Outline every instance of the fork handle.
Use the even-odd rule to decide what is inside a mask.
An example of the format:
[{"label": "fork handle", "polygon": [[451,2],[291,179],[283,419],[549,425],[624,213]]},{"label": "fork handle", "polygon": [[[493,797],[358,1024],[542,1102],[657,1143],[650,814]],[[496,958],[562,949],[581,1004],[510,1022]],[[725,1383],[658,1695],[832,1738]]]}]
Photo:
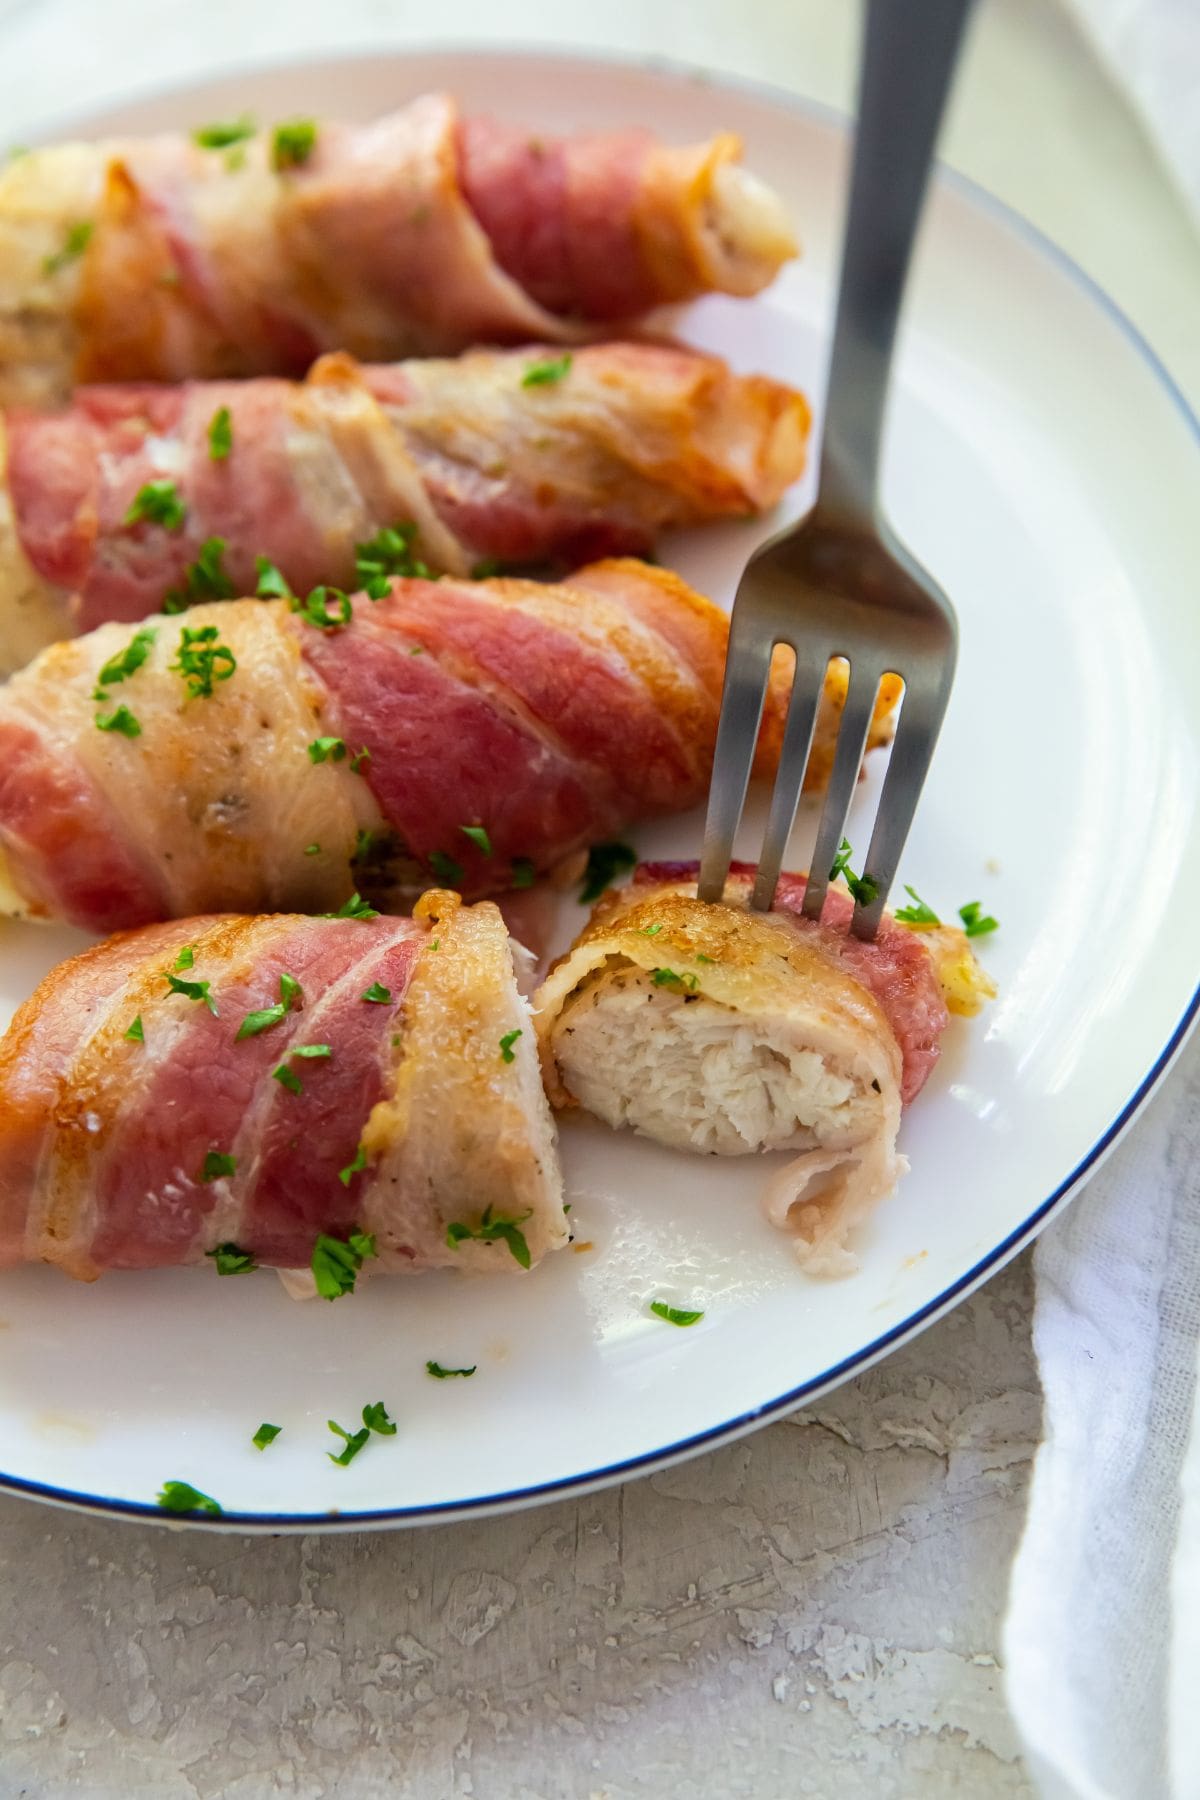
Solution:
[{"label": "fork handle", "polygon": [[910,258],[945,103],[972,0],[868,0],[851,189],[828,383],[818,503],[867,522],[875,516],[882,431],[892,354]]}]

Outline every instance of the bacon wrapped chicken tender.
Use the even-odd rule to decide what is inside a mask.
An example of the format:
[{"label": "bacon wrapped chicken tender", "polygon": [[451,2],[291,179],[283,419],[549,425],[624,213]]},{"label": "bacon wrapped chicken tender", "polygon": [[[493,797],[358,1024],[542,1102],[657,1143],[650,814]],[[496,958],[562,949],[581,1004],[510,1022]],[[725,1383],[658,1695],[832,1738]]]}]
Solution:
[{"label": "bacon wrapped chicken tender", "polygon": [[846,1237],[891,1190],[906,1164],[895,1148],[902,1107],[916,1096],[935,1063],[950,1010],[973,1011],[994,991],[960,932],[916,933],[886,917],[873,943],[849,935],[852,902],[831,889],[820,924],[801,918],[804,877],[783,876],[773,913],[747,910],[754,870],[734,864],[723,905],[707,905],[696,898],[696,865],[645,865],[629,888],[604,896],[577,942],[550,974],[534,1001],[548,1087],[557,1106],[579,1105],[615,1128],[628,1127],[670,1147],[724,1156],[783,1150],[792,1158],[767,1184],[764,1202],[770,1221],[793,1236],[798,1256],[810,1274],[838,1274],[854,1266]]}]

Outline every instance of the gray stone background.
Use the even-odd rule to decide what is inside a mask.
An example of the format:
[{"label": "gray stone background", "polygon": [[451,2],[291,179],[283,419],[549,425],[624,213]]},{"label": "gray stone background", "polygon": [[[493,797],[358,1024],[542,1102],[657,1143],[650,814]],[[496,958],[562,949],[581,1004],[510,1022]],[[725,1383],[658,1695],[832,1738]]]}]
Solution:
[{"label": "gray stone background", "polygon": [[[92,1519],[0,1498],[0,1800],[256,1799],[371,1800],[378,1796],[523,1800],[813,1796],[907,1800],[1029,1794],[1003,1701],[997,1646],[1009,1565],[1020,1530],[1040,1411],[1029,1342],[1030,1276],[1024,1257],[937,1327],[815,1408],[714,1454],[583,1501],[424,1532],[268,1540],[215,1536]],[[435,15],[399,0],[106,0],[0,0],[0,121],[4,138],[20,142],[42,119],[236,59],[481,38],[657,51],[771,80],[844,107],[851,95],[857,8],[845,0],[507,0],[444,0]],[[1200,396],[1200,244],[1126,107],[1054,0],[984,0],[944,145],[947,158],[1023,211],[1081,261],[1135,318],[1191,393]]]}]

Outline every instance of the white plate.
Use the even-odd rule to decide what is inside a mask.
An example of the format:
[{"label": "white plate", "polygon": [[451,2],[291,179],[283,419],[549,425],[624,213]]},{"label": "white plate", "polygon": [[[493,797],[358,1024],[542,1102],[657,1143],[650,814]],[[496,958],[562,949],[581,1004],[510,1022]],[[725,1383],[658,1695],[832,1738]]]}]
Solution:
[{"label": "white plate", "polygon": [[[979,897],[1003,924],[983,948],[1003,993],[981,1022],[953,1027],[940,1066],[903,1129],[912,1171],[863,1237],[861,1273],[833,1285],[806,1281],[756,1209],[762,1164],[683,1158],[585,1124],[563,1133],[575,1232],[594,1249],[558,1256],[526,1282],[441,1276],[376,1284],[337,1306],[289,1303],[271,1276],[221,1281],[202,1271],[115,1275],[83,1288],[48,1270],[17,1270],[0,1284],[0,1484],[42,1498],[158,1518],[153,1496],[164,1478],[186,1478],[224,1503],[226,1525],[270,1530],[410,1522],[502,1508],[592,1486],[711,1445],[808,1400],[930,1321],[1016,1251],[1094,1166],[1172,1056],[1195,1009],[1199,649],[1198,427],[1164,372],[1122,317],[1059,252],[977,190],[944,179],[929,214],[903,349],[885,487],[896,526],[958,603],[964,641],[956,694],[902,874],[942,911]],[[806,241],[806,257],[755,303],[705,302],[682,321],[688,338],[812,388],[819,375],[846,150],[843,128],[783,97],[653,69],[540,56],[448,53],[256,72],[87,121],[86,130],[174,127],[251,109],[264,118],[313,110],[367,118],[433,86],[454,89],[465,104],[550,130],[649,122],[675,140],[741,130],[752,166],[786,195]],[[78,938],[10,926],[0,936],[0,1010],[7,1011]],[[699,587],[727,601],[755,530],[739,526],[674,545],[676,563]],[[326,1460],[328,1417],[349,1424],[381,1397],[401,1426],[343,1470]],[[646,855],[695,853],[698,818],[637,834]],[[647,1316],[655,1295],[705,1308],[701,1325],[680,1331]],[[436,1383],[423,1372],[426,1359],[479,1366],[474,1379]],[[861,843],[879,771],[857,799],[850,837]],[[262,1419],[285,1427],[265,1455],[248,1441]],[[804,866],[811,821],[803,820],[792,863]]]}]

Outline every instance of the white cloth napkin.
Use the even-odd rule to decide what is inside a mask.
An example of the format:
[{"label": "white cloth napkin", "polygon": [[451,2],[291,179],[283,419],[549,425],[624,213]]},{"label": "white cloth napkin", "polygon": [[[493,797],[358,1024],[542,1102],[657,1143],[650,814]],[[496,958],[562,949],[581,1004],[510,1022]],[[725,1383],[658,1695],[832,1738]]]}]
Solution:
[{"label": "white cloth napkin", "polygon": [[1014,1565],[1004,1643],[1009,1703],[1045,1800],[1196,1800],[1200,1793],[1200,1428],[1193,1423],[1200,1341],[1200,1037],[1190,1042],[1153,1104],[1158,1131],[1134,1130],[1067,1212],[1044,1233],[1035,1253],[1036,1294],[1033,1333],[1045,1399],[1044,1439],[1037,1456],[1025,1533]]}]

